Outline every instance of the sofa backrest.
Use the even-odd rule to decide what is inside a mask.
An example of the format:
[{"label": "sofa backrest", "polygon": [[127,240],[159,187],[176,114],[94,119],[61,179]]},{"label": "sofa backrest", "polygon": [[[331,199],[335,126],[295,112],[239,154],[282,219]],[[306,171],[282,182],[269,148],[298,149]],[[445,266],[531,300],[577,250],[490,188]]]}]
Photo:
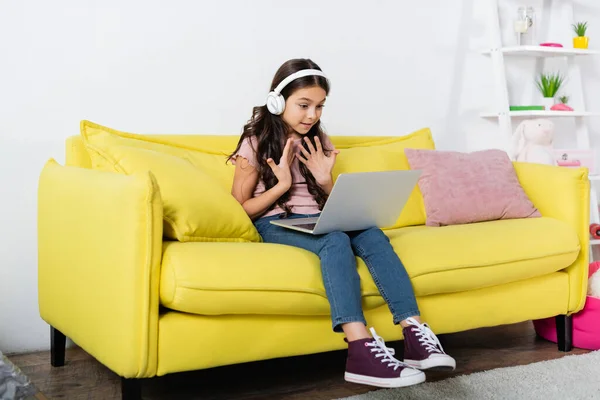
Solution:
[{"label": "sofa backrest", "polygon": [[[235,148],[241,135],[174,135],[143,135],[146,137],[159,141],[187,147],[219,151],[232,152]],[[80,135],[73,135],[66,139],[65,165],[87,168],[91,168],[91,160]],[[397,136],[329,136],[335,147],[340,149],[349,148],[375,142],[397,139]]]},{"label": "sofa backrest", "polygon": [[[240,135],[210,135],[142,134],[123,132],[88,121],[81,121],[81,135],[68,137],[66,145],[66,165],[122,173],[129,173],[149,169],[153,172],[162,190],[169,191],[159,183],[167,182],[169,176],[178,178],[182,174],[194,175],[200,173],[209,176],[229,194],[235,174],[235,166],[230,162],[226,162],[228,154],[234,151],[240,138]],[[409,134],[400,136],[329,136],[335,147],[341,151],[337,157],[332,173],[334,182],[341,173],[375,171],[402,170],[410,169],[404,150],[405,148],[436,149],[430,129],[424,128]],[[419,188],[415,187],[395,227],[425,224],[425,213],[423,201]],[[181,172],[191,164],[194,172]]]}]

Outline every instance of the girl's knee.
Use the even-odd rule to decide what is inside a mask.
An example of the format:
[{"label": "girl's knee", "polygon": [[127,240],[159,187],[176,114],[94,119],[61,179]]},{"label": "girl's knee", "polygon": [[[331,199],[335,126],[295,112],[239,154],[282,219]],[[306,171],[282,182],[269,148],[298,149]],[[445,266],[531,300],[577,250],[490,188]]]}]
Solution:
[{"label": "girl's knee", "polygon": [[350,240],[349,236],[345,233],[340,231],[335,231],[326,234],[323,238],[324,243],[329,245],[346,246],[350,247]]},{"label": "girl's knee", "polygon": [[381,242],[381,241],[389,243],[389,239],[383,232],[380,228],[374,227],[366,230],[357,235],[354,239],[354,241],[369,242]]}]

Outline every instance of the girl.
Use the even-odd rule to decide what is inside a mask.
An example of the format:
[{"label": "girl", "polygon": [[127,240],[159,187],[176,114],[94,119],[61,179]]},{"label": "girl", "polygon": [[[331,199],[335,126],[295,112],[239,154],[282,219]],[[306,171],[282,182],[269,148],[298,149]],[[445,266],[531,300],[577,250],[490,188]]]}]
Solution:
[{"label": "girl", "polygon": [[[315,253],[320,257],[323,280],[329,302],[334,332],[343,332],[348,346],[345,379],[352,382],[384,387],[398,387],[416,384],[425,381],[425,374],[420,369],[439,367],[455,368],[455,360],[444,352],[440,343],[427,324],[421,323],[412,285],[404,267],[387,238],[379,228],[350,232],[334,232],[322,235],[310,235],[269,224],[272,219],[285,217],[290,218],[311,217],[319,214],[333,186],[332,171],[338,152],[321,128],[320,119],[330,86],[328,80],[317,64],[308,59],[293,59],[284,63],[275,74],[266,105],[254,108],[251,120],[245,125],[237,147],[229,158],[236,166],[232,190],[232,194],[241,204],[254,223],[264,242],[296,246]],[[394,324],[402,325],[405,347],[404,362],[395,359],[393,349],[388,348],[372,327],[368,332],[361,304],[360,278],[357,272],[355,254],[364,260],[380,292],[392,313]]]}]

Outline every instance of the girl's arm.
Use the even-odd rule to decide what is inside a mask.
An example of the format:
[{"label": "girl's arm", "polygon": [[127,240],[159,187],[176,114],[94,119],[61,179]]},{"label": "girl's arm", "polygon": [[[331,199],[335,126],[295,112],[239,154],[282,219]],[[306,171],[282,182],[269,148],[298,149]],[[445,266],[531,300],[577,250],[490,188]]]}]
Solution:
[{"label": "girl's arm", "polygon": [[252,197],[259,179],[258,171],[243,157],[237,156],[236,165],[232,189],[232,194],[242,206],[250,218],[253,220],[261,215],[289,189],[290,185],[280,181],[275,186],[256,197]]}]

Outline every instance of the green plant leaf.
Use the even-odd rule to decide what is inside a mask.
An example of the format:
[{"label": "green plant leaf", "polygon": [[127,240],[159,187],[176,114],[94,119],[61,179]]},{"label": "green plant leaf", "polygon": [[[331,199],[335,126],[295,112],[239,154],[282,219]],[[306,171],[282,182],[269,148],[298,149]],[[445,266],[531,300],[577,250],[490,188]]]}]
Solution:
[{"label": "green plant leaf", "polygon": [[572,27],[577,36],[582,37],[586,35],[587,27],[587,22],[578,22],[574,24],[572,24]]},{"label": "green plant leaf", "polygon": [[564,82],[564,78],[559,72],[552,74],[541,73],[538,80],[535,82],[538,88],[543,96],[544,97],[554,97]]}]

